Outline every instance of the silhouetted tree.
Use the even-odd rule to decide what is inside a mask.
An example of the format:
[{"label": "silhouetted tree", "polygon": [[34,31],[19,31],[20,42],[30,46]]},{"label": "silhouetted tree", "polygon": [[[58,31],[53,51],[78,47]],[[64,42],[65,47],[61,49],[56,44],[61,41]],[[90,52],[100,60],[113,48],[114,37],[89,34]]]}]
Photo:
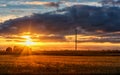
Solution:
[{"label": "silhouetted tree", "polygon": [[21,53],[22,52],[24,48],[21,46],[14,46],[13,51],[17,53]]},{"label": "silhouetted tree", "polygon": [[12,52],[12,48],[11,47],[7,47],[9,48],[6,48],[6,52]]},{"label": "silhouetted tree", "polygon": [[31,51],[31,48],[27,46],[14,46],[13,48],[13,52],[17,54],[21,54],[22,53],[24,55],[29,55]]}]

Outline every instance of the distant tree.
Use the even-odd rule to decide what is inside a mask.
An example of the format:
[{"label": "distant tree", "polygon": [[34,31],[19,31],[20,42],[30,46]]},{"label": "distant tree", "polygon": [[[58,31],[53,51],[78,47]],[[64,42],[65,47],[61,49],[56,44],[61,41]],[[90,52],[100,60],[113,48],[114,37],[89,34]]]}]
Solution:
[{"label": "distant tree", "polygon": [[7,47],[6,50],[6,52],[12,52],[12,48],[11,47]]},{"label": "distant tree", "polygon": [[20,46],[14,46],[13,49],[13,51],[17,53],[21,53],[23,51],[24,47]]},{"label": "distant tree", "polygon": [[32,49],[30,47],[26,46],[14,46],[13,48],[13,52],[19,54],[23,53],[21,54],[25,55],[29,55],[29,53],[30,53]]}]

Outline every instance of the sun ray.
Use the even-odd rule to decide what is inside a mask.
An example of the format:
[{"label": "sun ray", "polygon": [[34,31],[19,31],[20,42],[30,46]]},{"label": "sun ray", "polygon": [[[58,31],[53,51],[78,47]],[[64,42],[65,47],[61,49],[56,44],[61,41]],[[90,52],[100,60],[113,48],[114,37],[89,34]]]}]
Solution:
[{"label": "sun ray", "polygon": [[26,39],[24,43],[24,45],[29,46],[33,45],[34,43],[31,38],[30,36],[26,35],[21,37]]}]

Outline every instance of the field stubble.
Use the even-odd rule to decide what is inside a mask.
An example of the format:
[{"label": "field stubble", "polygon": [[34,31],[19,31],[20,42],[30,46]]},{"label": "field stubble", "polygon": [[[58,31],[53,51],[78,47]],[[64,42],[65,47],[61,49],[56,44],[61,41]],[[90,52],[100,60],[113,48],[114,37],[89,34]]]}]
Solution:
[{"label": "field stubble", "polygon": [[120,56],[50,56],[38,55],[22,56],[6,55],[0,55],[0,74],[47,74],[52,75],[67,74],[71,75],[71,74],[75,75],[76,74],[119,74],[120,72]]}]

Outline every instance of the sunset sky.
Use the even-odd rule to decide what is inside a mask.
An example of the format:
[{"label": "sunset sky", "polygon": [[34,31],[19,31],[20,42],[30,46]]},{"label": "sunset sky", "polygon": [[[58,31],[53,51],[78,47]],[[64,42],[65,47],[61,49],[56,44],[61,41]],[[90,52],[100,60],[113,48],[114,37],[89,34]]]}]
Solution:
[{"label": "sunset sky", "polygon": [[[110,7],[108,8],[100,6],[102,5],[98,2],[101,0],[0,0],[0,50],[4,49],[9,46],[20,45],[29,45],[35,50],[74,50],[75,32],[75,28],[77,29],[78,33],[78,49],[81,50],[103,50],[112,49],[110,50],[116,49],[120,49],[120,8],[118,7]],[[59,3],[61,4],[57,4],[57,2]]]}]

